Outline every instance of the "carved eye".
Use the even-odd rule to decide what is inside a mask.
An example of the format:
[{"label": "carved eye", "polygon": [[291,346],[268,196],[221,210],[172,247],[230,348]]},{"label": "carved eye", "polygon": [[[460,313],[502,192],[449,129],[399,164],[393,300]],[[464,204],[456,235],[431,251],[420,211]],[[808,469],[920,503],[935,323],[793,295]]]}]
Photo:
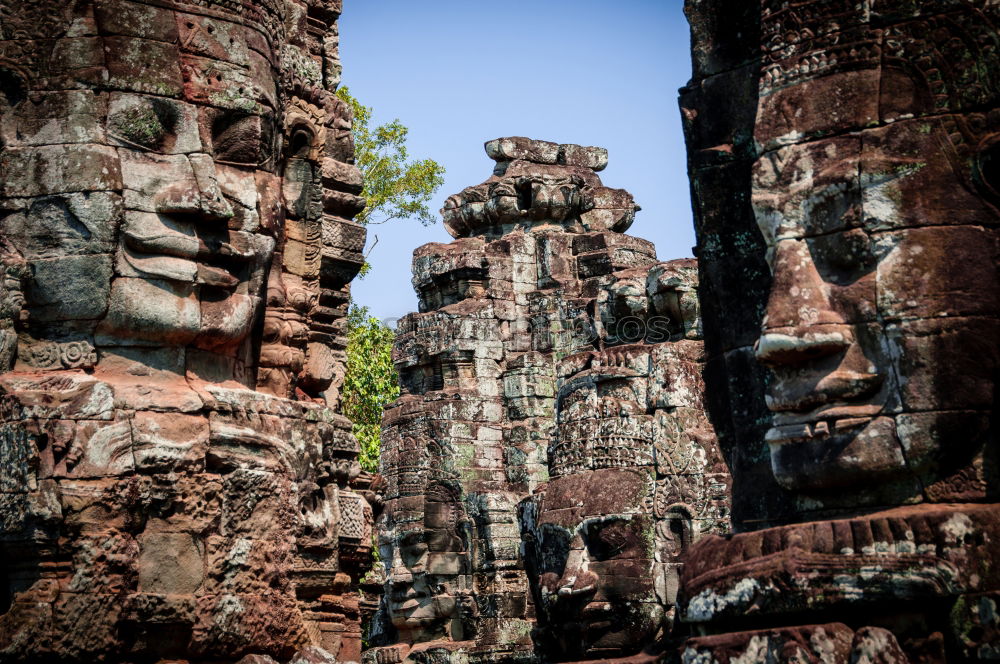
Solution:
[{"label": "carved eye", "polygon": [[630,522],[617,519],[612,521],[604,521],[588,524],[584,531],[585,543],[591,555],[597,560],[607,560],[618,556],[630,549],[635,537],[630,530]]},{"label": "carved eye", "polygon": [[161,149],[167,146],[168,139],[174,135],[177,122],[176,110],[169,104],[160,99],[142,99],[135,104],[112,113],[109,122],[109,127],[113,137],[123,141],[153,150]]},{"label": "carved eye", "polygon": [[848,285],[874,270],[877,265],[877,260],[872,248],[869,236],[860,229],[846,232],[834,233],[807,239],[808,247],[815,265],[824,281],[841,285]]},{"label": "carved eye", "polygon": [[215,119],[212,129],[213,155],[216,162],[251,167],[270,167],[273,153],[273,133],[270,122],[258,115],[240,115],[225,113]]},{"label": "carved eye", "polygon": [[26,83],[22,77],[9,69],[4,68],[0,68],[0,110],[11,108],[25,99],[27,95],[27,87]]}]

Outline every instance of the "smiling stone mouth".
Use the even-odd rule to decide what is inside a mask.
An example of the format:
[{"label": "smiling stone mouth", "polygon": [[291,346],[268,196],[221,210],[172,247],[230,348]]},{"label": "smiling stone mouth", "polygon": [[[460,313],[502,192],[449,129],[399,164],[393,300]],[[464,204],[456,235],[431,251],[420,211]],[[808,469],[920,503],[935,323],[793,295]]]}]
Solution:
[{"label": "smiling stone mouth", "polygon": [[248,247],[240,247],[229,239],[219,238],[204,238],[200,243],[196,258],[198,265],[198,282],[208,285],[228,289],[233,288],[245,279],[247,267],[255,258],[254,252]]},{"label": "smiling stone mouth", "polygon": [[157,238],[150,242],[145,238],[126,237],[126,250],[128,259],[137,269],[167,279],[197,283],[227,291],[231,291],[247,278],[247,272],[256,257],[248,248],[242,250],[224,239],[215,238],[197,242],[197,246],[192,242],[187,246],[170,244]]},{"label": "smiling stone mouth", "polygon": [[[768,386],[765,396],[766,407],[778,417],[794,418],[778,423],[783,424],[823,419],[831,415],[825,412],[832,409],[870,408],[872,403],[880,400],[879,393],[885,384],[885,376],[875,371],[858,371],[847,368],[838,368],[832,371],[825,371],[819,376],[816,371],[800,369],[792,373],[775,371],[774,381]],[[805,370],[808,376],[800,375]],[[873,414],[865,411],[864,415]]]},{"label": "smiling stone mouth", "polygon": [[794,424],[772,426],[765,436],[765,442],[772,445],[778,445],[828,437],[832,435],[848,434],[870,423],[874,417],[843,417],[824,419],[812,422],[805,422]]},{"label": "smiling stone mouth", "polygon": [[222,255],[199,256],[197,268],[197,282],[203,284],[228,290],[236,287],[241,281],[247,265],[246,260],[238,259]]},{"label": "smiling stone mouth", "polygon": [[854,404],[840,402],[823,404],[807,412],[779,411],[774,413],[771,428],[765,436],[765,442],[773,446],[796,443],[842,435],[850,435],[871,422],[883,410],[883,405],[876,403]]},{"label": "smiling stone mouth", "polygon": [[593,623],[596,620],[609,620],[613,612],[613,608],[610,602],[599,601],[597,602],[591,602],[586,605],[581,612],[582,617],[589,622]]},{"label": "smiling stone mouth", "polygon": [[393,600],[396,604],[395,609],[401,611],[411,611],[418,608],[422,605],[419,598],[411,598],[404,600]]},{"label": "smiling stone mouth", "polygon": [[389,593],[390,595],[390,600],[399,607],[415,602],[419,604],[420,600],[425,600],[431,596],[427,593],[418,591],[414,593],[412,588]]},{"label": "smiling stone mouth", "polygon": [[784,411],[775,412],[773,416],[773,427],[780,427],[804,424],[815,424],[820,422],[856,418],[869,418],[880,413],[883,407],[881,404],[866,403],[860,404],[853,404],[840,402],[824,404],[806,412]]}]

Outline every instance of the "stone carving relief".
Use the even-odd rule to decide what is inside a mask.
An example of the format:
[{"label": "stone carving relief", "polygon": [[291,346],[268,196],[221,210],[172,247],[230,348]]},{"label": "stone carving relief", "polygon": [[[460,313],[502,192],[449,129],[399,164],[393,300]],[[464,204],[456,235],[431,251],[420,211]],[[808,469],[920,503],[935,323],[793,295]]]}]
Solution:
[{"label": "stone carving relief", "polygon": [[[696,296],[696,261],[686,259],[617,272],[596,298],[598,315],[610,332],[597,340],[602,349],[569,354],[558,363],[557,426],[549,452],[550,481],[521,505],[527,569],[538,614],[536,638],[542,657],[548,661],[617,660],[656,661],[664,655],[674,620],[680,555],[703,533],[728,533],[728,475],[705,415],[701,377],[703,354]],[[644,343],[622,343],[626,338],[638,336]]]},{"label": "stone carving relief", "polygon": [[964,661],[992,656],[997,644],[994,618],[969,606],[989,606],[998,588],[988,560],[995,557],[996,445],[993,420],[998,328],[996,157],[998,8],[991,2],[767,2],[740,10],[744,31],[736,35],[719,2],[687,2],[694,42],[695,78],[681,96],[694,188],[709,365],[707,387],[714,400],[712,416],[733,471],[735,534],[729,541],[709,537],[691,548],[683,574],[684,616],[703,637],[692,639],[683,654],[686,661],[725,661],[754,650],[815,652],[819,640],[830,643],[840,661]]},{"label": "stone carving relief", "polygon": [[[491,178],[448,199],[441,214],[455,242],[425,245],[414,252],[414,283],[422,310],[401,320],[394,352],[403,392],[384,417],[382,469],[388,484],[379,540],[388,578],[373,638],[377,645],[365,657],[381,664],[409,661],[531,661],[593,658],[605,653],[637,653],[668,630],[676,589],[676,548],[702,532],[717,531],[726,518],[725,483],[708,499],[701,480],[704,473],[725,474],[704,417],[700,379],[701,345],[693,260],[658,264],[651,244],[623,234],[638,208],[627,191],[604,188],[596,174],[608,162],[605,150],[514,137],[487,142],[485,151],[498,163]],[[546,564],[569,572],[582,558],[583,527],[597,539],[606,526],[605,559],[589,566],[604,582],[587,610],[594,626],[606,620],[606,612],[624,612],[583,652],[579,611],[597,587],[582,577],[563,583]],[[622,491],[575,509],[560,509],[561,501],[577,500],[590,481],[621,483]],[[667,523],[681,514],[684,540]],[[563,585],[580,591],[556,605]],[[608,411],[594,419],[599,399]]]},{"label": "stone carving relief", "polygon": [[370,554],[373,478],[360,472],[349,422],[338,413],[348,283],[360,266],[364,231],[349,219],[362,205],[347,108],[332,95],[335,77],[326,75],[340,2],[147,2],[108,0],[55,2],[0,2],[0,182],[0,230],[3,277],[0,331],[0,515],[0,658],[4,661],[236,661],[245,655],[285,659],[311,645],[344,659],[360,659],[360,628],[355,584]]}]

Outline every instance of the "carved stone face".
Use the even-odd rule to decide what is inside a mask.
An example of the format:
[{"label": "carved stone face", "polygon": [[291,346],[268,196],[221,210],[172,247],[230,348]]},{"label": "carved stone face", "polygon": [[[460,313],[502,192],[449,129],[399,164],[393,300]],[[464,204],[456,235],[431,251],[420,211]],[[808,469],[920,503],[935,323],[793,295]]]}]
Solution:
[{"label": "carved stone face", "polygon": [[[96,18],[101,30],[123,35],[104,39],[102,74],[110,91],[69,90],[53,85],[51,79],[77,71],[37,71],[21,95],[14,85],[2,117],[4,193],[16,213],[4,219],[2,231],[31,267],[25,286],[27,312],[20,354],[24,368],[59,368],[39,365],[44,346],[80,340],[99,347],[196,348],[244,362],[236,357],[262,303],[264,279],[275,245],[282,209],[275,195],[281,131],[275,71],[268,61],[272,41],[221,6],[213,6],[213,18],[161,10],[140,2],[98,3]],[[129,20],[151,26],[138,31],[128,28]],[[54,126],[62,128],[63,137],[53,137]]]},{"label": "carved stone face", "polygon": [[[24,442],[15,450],[4,443],[2,483],[13,491],[2,520],[0,648],[15,661],[150,657],[203,657],[233,662],[249,650],[287,658],[305,643],[344,646],[343,659],[359,658],[360,636],[340,603],[350,576],[369,552],[371,511],[349,485],[359,474],[349,422],[313,400],[333,378],[311,351],[334,347],[336,307],[329,306],[322,331],[297,329],[298,362],[280,358],[293,373],[310,364],[308,390],[297,402],[253,390],[267,271],[281,285],[281,303],[310,323],[322,289],[342,290],[351,260],[340,261],[341,275],[319,264],[327,229],[343,231],[353,198],[332,212],[324,204],[330,181],[356,192],[353,167],[335,160],[324,134],[337,109],[320,77],[309,82],[280,80],[277,64],[301,56],[295,73],[317,64],[306,56],[319,29],[331,28],[337,12],[306,16],[307,4],[280,5],[297,45],[282,40],[277,2],[142,3],[125,0],[67,3],[53,25],[36,26],[33,10],[54,10],[53,3],[30,1],[6,14],[0,33],[0,138],[0,233],[4,266],[2,350],[17,336],[17,358],[2,357],[0,390],[8,407],[0,424],[0,438]],[[44,27],[56,40],[40,46],[19,36]],[[104,543],[113,542],[114,573],[105,573]],[[12,63],[19,51],[37,47],[38,52]],[[89,625],[73,627],[77,616],[88,616]]]},{"label": "carved stone face", "polygon": [[[751,182],[754,213],[767,245],[773,279],[756,355],[774,374],[767,387],[767,405],[775,417],[766,438],[778,484],[823,505],[896,504],[920,497],[935,501],[982,498],[986,485],[982,456],[991,423],[998,336],[997,224],[999,219],[996,167],[998,119],[996,109],[994,54],[954,52],[943,44],[993,39],[988,3],[956,7],[956,18],[938,22],[939,7],[887,1],[870,12],[837,13],[841,10],[814,2],[807,11],[787,11],[780,2],[762,4],[761,23],[769,54],[762,72],[753,130],[758,154]],[[853,41],[846,57],[829,58],[849,32]]]},{"label": "carved stone face", "polygon": [[[984,153],[949,136],[949,119],[906,120],[854,137],[835,138],[781,148],[766,154],[755,164],[753,198],[758,223],[768,243],[773,285],[755,355],[775,373],[766,397],[775,419],[767,437],[776,478],[786,488],[807,493],[848,486],[875,498],[884,479],[907,495],[919,493],[916,477],[926,486],[973,464],[991,425],[998,340],[997,211],[982,194],[984,182],[970,176]],[[974,495],[976,481],[959,489]]]},{"label": "carved stone face", "polygon": [[[604,350],[569,354],[558,365],[557,436],[549,448],[549,484],[521,505],[521,524],[526,568],[537,610],[541,651],[556,662],[653,655],[663,646],[658,638],[669,630],[675,602],[680,555],[700,533],[727,530],[727,473],[704,411],[702,374],[703,350],[700,340],[694,261],[682,260],[618,272],[597,298],[597,314],[602,317]],[[607,321],[626,314],[639,324],[646,343],[611,345],[629,330],[613,331]]]},{"label": "carved stone face", "polygon": [[[261,233],[257,189],[252,183],[255,172],[275,163],[274,110],[261,104],[253,108],[259,115],[223,109],[198,109],[184,102],[170,104],[153,98],[125,94],[112,102],[108,122],[111,140],[126,144],[118,150],[126,196],[135,191],[137,210],[126,209],[116,256],[117,276],[111,286],[109,312],[98,328],[98,336],[110,336],[128,346],[137,342],[172,345],[193,344],[210,350],[238,345],[246,336],[260,300],[260,289],[275,241]],[[179,142],[197,150],[199,124],[193,120],[199,115],[212,144],[190,154],[163,154]],[[149,148],[145,151],[128,147],[142,142]]]},{"label": "carved stone face", "polygon": [[[398,499],[388,508],[389,526],[382,534],[382,551],[389,562],[389,593],[387,603],[390,620],[402,643],[414,643],[448,637],[456,641],[462,640],[460,613],[463,596],[468,595],[464,582],[469,572],[467,533],[463,532],[467,525],[462,507],[447,489],[431,487],[424,495]],[[414,521],[406,520],[405,504],[417,505],[421,511],[409,512]]]},{"label": "carved stone face", "polygon": [[522,520],[533,537],[527,549],[529,574],[533,584],[547,650],[566,660],[630,655],[651,642],[662,622],[663,608],[657,601],[655,588],[652,450],[653,417],[647,413],[647,377],[649,353],[636,346],[608,351],[590,360],[595,367],[578,372],[560,389],[558,399],[558,440],[550,454],[550,471],[554,476],[543,492],[534,496]]},{"label": "carved stone face", "polygon": [[654,526],[647,499],[652,495],[652,478],[643,470],[624,470],[607,468],[564,476],[550,482],[541,496],[537,496],[526,508],[533,513],[535,540],[530,549],[530,573],[538,582],[539,613],[544,614],[545,632],[551,651],[559,653],[563,661],[633,654],[639,647],[651,643],[662,623],[664,609],[657,603],[654,591],[653,554]]}]

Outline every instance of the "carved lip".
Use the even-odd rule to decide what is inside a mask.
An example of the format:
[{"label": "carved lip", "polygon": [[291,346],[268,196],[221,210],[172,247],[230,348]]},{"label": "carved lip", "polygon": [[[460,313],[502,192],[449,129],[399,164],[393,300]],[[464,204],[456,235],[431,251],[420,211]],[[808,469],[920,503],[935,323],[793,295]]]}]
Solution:
[{"label": "carved lip", "polygon": [[239,275],[245,266],[254,260],[255,254],[250,247],[239,247],[227,237],[192,237],[173,232],[152,236],[143,236],[127,232],[123,233],[128,260],[135,268],[152,275],[176,281],[187,281],[227,289],[234,289],[241,281]]},{"label": "carved lip", "polygon": [[841,402],[823,404],[807,412],[778,411],[774,414],[772,426],[765,435],[765,442],[772,447],[846,435],[852,435],[859,429],[869,424],[883,409],[882,404],[875,403],[847,404]]},{"label": "carved lip", "polygon": [[434,622],[438,619],[433,613],[429,614],[421,614],[422,609],[430,609],[428,601],[429,597],[424,596],[423,601],[419,598],[412,598],[404,602],[389,601],[389,611],[393,624],[399,627],[411,628],[423,626]]},{"label": "carved lip", "polygon": [[607,621],[612,614],[613,608],[611,603],[604,601],[593,601],[584,606],[581,612],[582,617],[589,623],[596,621]]},{"label": "carved lip", "polygon": [[407,602],[424,599],[429,595],[425,592],[421,592],[411,586],[400,589],[391,591],[389,597],[390,600],[394,606],[401,606]]},{"label": "carved lip", "polygon": [[812,378],[814,372],[810,371],[803,375],[801,368],[788,372],[776,371],[775,379],[768,388],[765,398],[768,409],[777,414],[793,413],[802,414],[810,414],[822,409],[840,405],[869,404],[877,399],[876,395],[884,383],[884,375],[841,368],[825,373],[816,380]]},{"label": "carved lip", "polygon": [[404,612],[411,611],[423,605],[419,598],[413,598],[400,602],[393,600],[393,609]]},{"label": "carved lip", "polygon": [[772,427],[765,436],[765,442],[772,446],[777,446],[836,436],[853,433],[872,422],[873,417],[844,417],[833,419]]},{"label": "carved lip", "polygon": [[796,425],[848,418],[872,417],[882,411],[882,404],[841,404],[825,404],[805,413],[797,412],[776,412],[773,417],[773,427],[777,428],[790,425]]}]

